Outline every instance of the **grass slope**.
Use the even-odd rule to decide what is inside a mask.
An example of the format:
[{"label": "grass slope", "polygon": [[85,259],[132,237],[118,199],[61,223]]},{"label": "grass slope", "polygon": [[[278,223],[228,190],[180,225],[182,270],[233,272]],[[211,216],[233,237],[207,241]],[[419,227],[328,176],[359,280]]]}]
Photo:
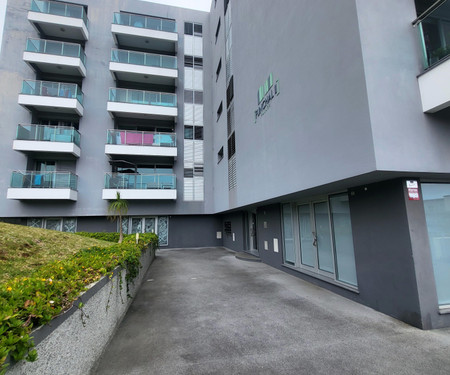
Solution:
[{"label": "grass slope", "polygon": [[75,234],[43,229],[9,224],[0,222],[0,284],[12,278],[29,276],[30,272],[36,268],[53,260],[62,260],[77,252],[81,249],[93,246],[99,246],[104,247],[109,246],[113,243],[80,236]]}]

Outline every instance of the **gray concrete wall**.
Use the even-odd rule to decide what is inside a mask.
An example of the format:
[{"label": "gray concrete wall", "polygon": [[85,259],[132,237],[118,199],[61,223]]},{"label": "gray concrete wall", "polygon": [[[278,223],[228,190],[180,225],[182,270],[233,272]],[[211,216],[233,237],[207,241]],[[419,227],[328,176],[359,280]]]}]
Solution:
[{"label": "gray concrete wall", "polygon": [[[106,277],[96,284],[101,286],[97,291],[97,286],[93,286],[91,291],[87,291],[75,302],[73,307],[64,314],[54,319],[47,325],[40,328],[33,333],[38,354],[38,360],[34,362],[21,361],[8,368],[8,374],[14,375],[29,374],[60,374],[83,375],[89,374],[91,369],[95,364],[114,333],[116,328],[121,321],[132,301],[127,295],[125,272],[117,274],[110,280]],[[154,258],[154,252],[146,251],[141,260],[142,267],[138,276],[130,289],[130,295],[134,296],[139,288],[149,266]],[[78,309],[79,302],[84,303],[82,310]],[[118,278],[122,278],[121,284]]]},{"label": "gray concrete wall", "polygon": [[117,222],[110,221],[107,217],[103,216],[104,217],[81,217],[77,218],[77,231],[94,232],[116,232],[117,228]]},{"label": "gray concrete wall", "polygon": [[428,115],[423,113],[416,76],[423,72],[421,52],[419,46],[418,30],[410,24],[416,17],[415,1],[407,0],[398,0],[394,2],[387,0],[374,1],[356,0],[365,74],[377,170],[450,173],[450,149],[447,142],[450,137],[449,114]]},{"label": "gray concrete wall", "polygon": [[221,232],[222,237],[223,235],[222,221],[220,216],[207,215],[203,216],[181,216],[169,216],[169,239],[168,246],[169,248],[188,247],[201,247],[222,246],[222,239],[217,237],[217,232]]},{"label": "gray concrete wall", "polygon": [[[250,0],[246,1],[232,1],[233,54],[237,171],[237,206],[246,205],[362,174],[375,169],[375,163],[356,6],[354,0],[345,0],[333,3],[326,1],[290,0],[281,4],[267,0]],[[271,73],[280,86],[280,94],[273,99],[267,112],[255,122],[254,112],[257,108],[257,91]],[[221,162],[216,168],[215,182],[220,183],[214,198],[218,208],[223,208],[224,190],[223,185],[227,171]],[[222,122],[216,126],[218,135],[215,139],[215,154],[221,145],[226,145],[226,123]],[[217,91],[216,106],[225,93],[222,79],[216,86]],[[215,61],[224,53],[216,48]]]}]

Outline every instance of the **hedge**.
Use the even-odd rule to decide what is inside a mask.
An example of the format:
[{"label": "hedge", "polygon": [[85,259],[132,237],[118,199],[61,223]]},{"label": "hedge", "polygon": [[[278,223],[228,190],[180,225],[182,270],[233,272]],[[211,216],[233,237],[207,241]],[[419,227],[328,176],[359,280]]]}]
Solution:
[{"label": "hedge", "polygon": [[[126,236],[122,244],[117,244],[104,248],[95,246],[78,252],[66,260],[54,261],[35,270],[29,277],[17,278],[6,283],[0,284],[0,375],[5,373],[7,364],[5,363],[8,356],[14,361],[25,359],[32,362],[37,359],[37,354],[30,334],[32,329],[48,323],[53,317],[70,308],[81,293],[86,290],[86,286],[97,281],[104,275],[112,275],[112,271],[119,266],[127,270],[127,286],[138,274],[140,266],[140,259],[142,251],[147,248],[156,250],[158,246],[158,238],[156,234],[149,233],[140,235],[138,244],[136,244],[135,235]],[[102,239],[102,236],[110,233],[93,233],[92,237]]]}]

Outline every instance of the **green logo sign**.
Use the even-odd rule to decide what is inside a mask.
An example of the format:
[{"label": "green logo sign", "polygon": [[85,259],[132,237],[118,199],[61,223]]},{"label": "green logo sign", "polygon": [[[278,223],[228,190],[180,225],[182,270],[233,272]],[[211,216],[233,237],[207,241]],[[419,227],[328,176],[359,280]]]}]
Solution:
[{"label": "green logo sign", "polygon": [[273,82],[273,77],[272,72],[264,83],[259,89],[257,94],[258,106],[257,110],[255,110],[255,123],[260,116],[264,115],[270,106],[271,101],[274,97],[279,95],[280,92],[279,87],[279,81]]}]

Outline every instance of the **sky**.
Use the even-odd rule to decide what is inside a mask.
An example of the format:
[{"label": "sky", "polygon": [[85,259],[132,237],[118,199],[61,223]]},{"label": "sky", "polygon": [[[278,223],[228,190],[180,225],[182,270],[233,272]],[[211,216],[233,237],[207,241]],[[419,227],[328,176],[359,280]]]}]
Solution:
[{"label": "sky", "polygon": [[[143,0],[141,1],[146,1],[163,4],[182,7],[187,8],[206,11],[210,11],[211,4],[211,0]],[[0,0],[1,3],[2,0]]]}]

